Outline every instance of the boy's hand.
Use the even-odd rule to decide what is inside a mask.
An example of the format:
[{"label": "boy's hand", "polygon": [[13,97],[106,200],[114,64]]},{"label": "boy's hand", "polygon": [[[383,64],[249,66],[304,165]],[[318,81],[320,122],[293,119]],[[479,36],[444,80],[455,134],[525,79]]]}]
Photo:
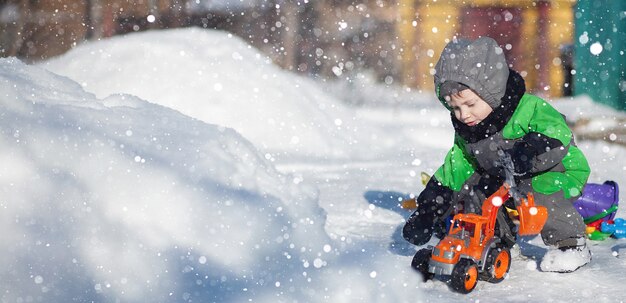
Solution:
[{"label": "boy's hand", "polygon": [[530,132],[515,142],[512,148],[504,151],[511,158],[513,174],[517,177],[527,177],[531,174],[546,171],[557,165],[568,154],[568,148],[564,146],[562,142],[558,140],[536,132]]},{"label": "boy's hand", "polygon": [[506,151],[511,157],[513,164],[514,168],[514,172],[516,176],[524,176],[528,174],[532,170],[533,166],[533,160],[538,154],[535,148],[531,145],[524,141],[520,141],[515,143],[513,148],[507,151]]},{"label": "boy's hand", "polygon": [[[533,162],[538,153],[533,146],[524,141],[519,141],[514,144],[513,148],[506,150],[499,150],[499,153],[502,153],[500,159],[495,165],[499,170],[499,175],[505,178],[516,177],[523,177],[529,174],[533,168]],[[514,176],[508,176],[511,172]]]},{"label": "boy's hand", "polygon": [[431,238],[434,230],[434,218],[432,214],[420,214],[417,210],[408,220],[403,229],[402,233],[404,238],[409,242],[415,245],[423,245],[427,243]]},{"label": "boy's hand", "polygon": [[451,205],[453,191],[444,186],[433,177],[428,182],[425,188],[416,199],[416,203],[417,209],[409,218],[403,228],[403,237],[408,241],[416,245],[422,245],[429,241],[433,233],[437,230],[435,222],[441,218],[438,218],[444,215]]}]

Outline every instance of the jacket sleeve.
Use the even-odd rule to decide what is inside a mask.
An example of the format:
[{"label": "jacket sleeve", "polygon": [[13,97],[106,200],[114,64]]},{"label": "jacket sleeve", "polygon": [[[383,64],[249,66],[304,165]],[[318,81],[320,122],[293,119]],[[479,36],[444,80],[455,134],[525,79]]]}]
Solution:
[{"label": "jacket sleeve", "polygon": [[402,232],[405,239],[411,243],[417,245],[423,245],[429,241],[433,233],[437,233],[441,232],[444,224],[443,218],[451,207],[451,199],[453,194],[452,190],[444,186],[433,176],[429,181],[424,189],[417,198],[417,210],[410,216],[405,225]]},{"label": "jacket sleeve", "polygon": [[448,215],[451,208],[457,201],[465,183],[475,172],[473,163],[470,159],[465,151],[464,141],[456,135],[454,144],[447,154],[444,162],[431,178],[424,189],[416,199],[417,205],[416,214],[422,217],[427,217],[430,221],[439,219],[441,220]]},{"label": "jacket sleeve", "polygon": [[573,142],[572,137],[572,133],[565,120],[564,116],[542,99],[534,96],[527,114],[523,115],[521,121],[527,122],[525,126],[527,132],[514,144],[513,148],[510,152],[517,172],[524,174],[532,174],[547,171],[560,164],[564,158],[568,153],[570,145]]},{"label": "jacket sleeve", "polygon": [[449,188],[445,186],[433,176],[426,185],[425,189],[421,192],[416,201],[417,203],[417,212],[421,215],[426,215],[435,218],[443,215],[450,206],[453,194],[453,191]]},{"label": "jacket sleeve", "polygon": [[456,192],[460,191],[463,185],[472,175],[476,170],[475,160],[468,154],[465,147],[465,143],[461,137],[457,135],[453,146],[448,153],[441,167],[435,172],[434,177],[444,186]]},{"label": "jacket sleeve", "polygon": [[432,236],[433,232],[437,233],[441,229],[445,219],[453,205],[453,200],[462,187],[463,183],[469,178],[474,171],[473,165],[466,157],[464,150],[463,141],[457,136],[455,139],[455,143],[447,154],[443,164],[430,179],[425,188],[416,199],[417,209],[408,219],[403,229],[403,237],[408,241],[416,245],[422,245],[428,242]]}]

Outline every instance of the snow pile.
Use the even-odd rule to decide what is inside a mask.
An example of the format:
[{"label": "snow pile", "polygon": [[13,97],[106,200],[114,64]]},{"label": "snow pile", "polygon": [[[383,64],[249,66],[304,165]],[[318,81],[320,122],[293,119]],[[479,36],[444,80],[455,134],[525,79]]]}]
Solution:
[{"label": "snow pile", "polygon": [[574,98],[563,98],[553,103],[558,110],[565,115],[568,121],[572,125],[572,129],[578,140],[603,140],[608,142],[626,145],[626,113],[618,111],[606,105],[595,102],[585,94]]},{"label": "snow pile", "polygon": [[12,59],[0,59],[0,110],[2,134],[0,144],[1,236],[0,266],[5,269],[1,277],[4,300],[14,301],[32,296],[47,302],[98,301],[102,298],[116,298],[122,301],[178,301],[200,295],[218,301],[242,295],[242,288],[263,295],[265,286],[285,279],[286,287],[301,280],[301,263],[318,259],[329,239],[323,230],[324,213],[316,204],[316,192],[310,187],[295,184],[292,179],[278,173],[251,144],[231,129],[210,125],[191,119],[176,112],[127,95],[118,95],[99,100],[72,81]]},{"label": "snow pile", "polygon": [[334,302],[368,301],[407,301],[417,296],[418,276],[408,268],[389,270],[389,264],[397,264],[398,255],[378,256],[374,261],[367,251],[345,255],[346,243],[330,238],[324,231],[325,215],[317,203],[317,190],[302,182],[300,178],[278,173],[269,160],[232,129],[207,124],[129,95],[113,95],[100,100],[73,81],[14,59],[0,59],[0,160],[0,230],[0,266],[5,269],[0,275],[1,300],[10,302],[31,301],[55,302],[90,301],[155,302],[266,302],[289,301],[313,302],[333,298]]},{"label": "snow pile", "polygon": [[587,94],[574,97],[566,97],[555,99],[551,104],[564,115],[565,115],[568,121],[574,123],[582,119],[609,119],[622,118],[626,117],[626,113],[617,110],[599,102],[594,102]]},{"label": "snow pile", "polygon": [[[370,157],[380,149],[395,146],[396,142],[381,140],[384,136],[356,121],[356,117],[341,102],[326,94],[311,80],[291,74],[278,68],[266,57],[240,39],[224,32],[191,28],[138,33],[82,45],[63,56],[43,64],[46,69],[71,78],[82,84],[85,90],[95,93],[100,99],[115,93],[127,93],[177,110],[185,114],[206,122],[233,128],[262,150],[267,152],[322,157]],[[353,148],[358,144],[369,145],[372,152],[363,154],[363,149]]]},{"label": "snow pile", "polygon": [[343,74],[333,81],[321,80],[319,84],[322,89],[329,94],[338,98],[344,102],[356,106],[362,106],[382,108],[406,109],[417,108],[440,108],[441,106],[438,100],[436,100],[434,93],[429,91],[425,92],[421,90],[417,90],[394,83],[388,84],[379,82],[374,75],[362,70]]}]

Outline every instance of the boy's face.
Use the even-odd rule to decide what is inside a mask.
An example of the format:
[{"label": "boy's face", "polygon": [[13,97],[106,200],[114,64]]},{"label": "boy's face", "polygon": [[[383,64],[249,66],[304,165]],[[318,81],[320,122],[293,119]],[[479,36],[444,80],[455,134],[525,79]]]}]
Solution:
[{"label": "boy's face", "polygon": [[462,122],[471,127],[476,125],[485,119],[493,110],[489,105],[470,89],[466,89],[454,94],[444,97],[449,106],[453,111],[457,119]]}]

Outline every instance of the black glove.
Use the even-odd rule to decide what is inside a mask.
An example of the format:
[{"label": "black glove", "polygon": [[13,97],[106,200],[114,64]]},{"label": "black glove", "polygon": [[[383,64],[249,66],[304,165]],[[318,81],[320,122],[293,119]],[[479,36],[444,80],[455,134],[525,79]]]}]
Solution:
[{"label": "black glove", "polygon": [[412,244],[419,245],[423,245],[429,241],[433,233],[441,234],[442,224],[443,220],[442,218],[451,206],[452,190],[443,186],[433,176],[430,180],[425,189],[420,194],[417,199],[417,209],[409,218],[403,228],[403,237]]},{"label": "black glove", "polygon": [[539,153],[533,146],[524,141],[519,141],[514,144],[512,149],[506,151],[510,156],[513,163],[514,172],[515,176],[519,177],[523,177],[528,175],[531,171],[533,167],[533,162]]},{"label": "black glove", "polygon": [[434,229],[434,222],[435,218],[432,214],[420,213],[416,210],[407,221],[403,229],[403,237],[409,242],[415,245],[422,245],[428,242],[432,236]]}]

